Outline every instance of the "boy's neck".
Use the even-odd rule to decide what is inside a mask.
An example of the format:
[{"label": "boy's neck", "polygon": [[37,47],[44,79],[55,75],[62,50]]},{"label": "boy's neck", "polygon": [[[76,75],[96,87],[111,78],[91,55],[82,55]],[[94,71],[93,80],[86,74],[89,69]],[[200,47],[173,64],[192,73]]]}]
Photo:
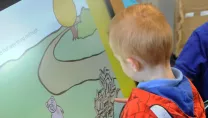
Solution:
[{"label": "boy's neck", "polygon": [[150,79],[149,77],[150,80],[159,78],[174,79],[175,79],[175,77],[172,71],[170,64],[166,65],[168,66],[159,65],[153,68],[154,69],[149,69],[150,73],[150,77],[149,75]]},{"label": "boy's neck", "polygon": [[170,64],[169,64],[165,66],[161,65],[155,66],[154,68],[150,67],[145,67],[144,70],[147,76],[145,78],[146,81],[158,79],[164,78],[167,79],[175,79],[175,77],[172,71]]}]

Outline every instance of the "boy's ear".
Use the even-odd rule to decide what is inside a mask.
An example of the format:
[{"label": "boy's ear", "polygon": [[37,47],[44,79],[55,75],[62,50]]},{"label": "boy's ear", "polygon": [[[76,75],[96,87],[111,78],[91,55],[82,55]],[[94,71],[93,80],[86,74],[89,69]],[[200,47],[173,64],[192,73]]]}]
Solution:
[{"label": "boy's ear", "polygon": [[141,69],[141,66],[140,61],[139,63],[136,59],[132,58],[128,58],[126,61],[129,63],[134,71],[137,72]]}]

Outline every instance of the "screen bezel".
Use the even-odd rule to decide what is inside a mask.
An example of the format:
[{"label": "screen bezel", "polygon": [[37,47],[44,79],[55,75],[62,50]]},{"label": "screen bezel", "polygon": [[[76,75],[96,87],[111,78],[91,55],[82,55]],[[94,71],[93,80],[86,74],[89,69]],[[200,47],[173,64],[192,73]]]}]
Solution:
[{"label": "screen bezel", "polygon": [[110,1],[111,0],[104,0],[109,14],[112,19],[115,15],[112,5]]}]

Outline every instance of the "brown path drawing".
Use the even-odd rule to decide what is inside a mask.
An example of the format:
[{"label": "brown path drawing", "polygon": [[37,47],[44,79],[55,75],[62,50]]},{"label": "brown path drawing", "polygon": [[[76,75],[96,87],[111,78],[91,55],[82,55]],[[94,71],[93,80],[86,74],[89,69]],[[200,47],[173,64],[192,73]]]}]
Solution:
[{"label": "brown path drawing", "polygon": [[[39,79],[43,86],[51,93],[55,95],[59,95],[62,94],[68,90],[72,87],[76,85],[84,82],[87,81],[97,80],[99,77],[100,69],[104,67],[111,68],[107,58],[107,56],[104,51],[97,54],[95,54],[89,57],[85,57],[81,59],[65,61],[66,62],[59,61],[55,58],[54,53],[55,48],[58,43],[63,35],[68,31],[71,29],[67,28],[53,40],[46,50],[41,62],[39,66],[38,75],[39,73]],[[72,51],[68,51],[68,53],[73,53]]]}]

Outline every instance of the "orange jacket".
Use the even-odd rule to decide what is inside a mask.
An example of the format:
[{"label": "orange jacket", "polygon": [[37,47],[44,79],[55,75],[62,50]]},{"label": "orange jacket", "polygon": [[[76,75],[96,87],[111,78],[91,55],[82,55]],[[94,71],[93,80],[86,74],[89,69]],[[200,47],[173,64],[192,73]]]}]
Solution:
[{"label": "orange jacket", "polygon": [[191,86],[193,95],[194,111],[194,117],[193,116],[189,116],[182,111],[178,106],[177,104],[168,99],[137,88],[133,89],[132,93],[121,114],[121,118],[202,118],[206,118],[205,114],[204,105],[202,100],[198,92],[191,82],[189,81]]}]

